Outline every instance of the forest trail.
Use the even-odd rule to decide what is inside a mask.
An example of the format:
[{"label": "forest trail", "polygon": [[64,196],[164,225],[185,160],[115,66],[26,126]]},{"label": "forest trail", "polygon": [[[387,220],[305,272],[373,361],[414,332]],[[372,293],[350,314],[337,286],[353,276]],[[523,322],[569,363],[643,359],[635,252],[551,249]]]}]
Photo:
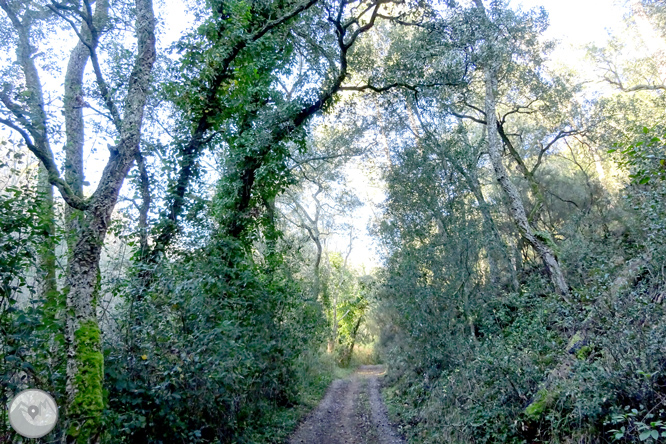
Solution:
[{"label": "forest trail", "polygon": [[318,406],[301,425],[289,441],[290,444],[405,444],[393,429],[387,419],[386,410],[379,391],[379,379],[385,372],[385,368],[379,364],[374,366],[362,366],[349,378],[335,380],[329,388],[324,398]]}]

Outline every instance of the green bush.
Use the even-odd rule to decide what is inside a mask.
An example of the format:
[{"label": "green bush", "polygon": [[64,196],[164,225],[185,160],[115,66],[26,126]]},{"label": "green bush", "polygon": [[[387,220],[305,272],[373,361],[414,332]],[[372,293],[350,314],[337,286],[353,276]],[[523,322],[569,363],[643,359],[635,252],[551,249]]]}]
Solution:
[{"label": "green bush", "polygon": [[152,443],[181,441],[190,442],[231,442],[238,443],[275,442],[276,437],[295,424],[298,408],[291,413],[286,412],[320,391],[329,380],[330,371],[321,371],[316,352],[324,341],[325,325],[321,306],[288,277],[279,262],[260,266],[244,258],[243,251],[226,242],[211,242],[209,246],[198,251],[182,255],[170,262],[161,264],[154,272],[154,283],[149,293],[132,296],[131,288],[125,289],[128,300],[123,316],[119,336],[106,339],[106,383],[108,392],[107,433],[109,442]]}]

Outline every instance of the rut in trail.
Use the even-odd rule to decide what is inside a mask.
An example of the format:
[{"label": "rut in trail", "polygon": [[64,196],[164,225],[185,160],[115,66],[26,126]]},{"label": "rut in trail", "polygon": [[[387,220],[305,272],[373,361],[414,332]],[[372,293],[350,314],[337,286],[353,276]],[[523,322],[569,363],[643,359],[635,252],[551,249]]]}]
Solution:
[{"label": "rut in trail", "polygon": [[405,444],[391,426],[386,415],[386,409],[381,398],[378,379],[384,372],[384,366],[362,366],[349,378],[344,380],[340,379],[334,381],[329,388],[325,397],[317,408],[298,429],[290,440],[288,444]]}]

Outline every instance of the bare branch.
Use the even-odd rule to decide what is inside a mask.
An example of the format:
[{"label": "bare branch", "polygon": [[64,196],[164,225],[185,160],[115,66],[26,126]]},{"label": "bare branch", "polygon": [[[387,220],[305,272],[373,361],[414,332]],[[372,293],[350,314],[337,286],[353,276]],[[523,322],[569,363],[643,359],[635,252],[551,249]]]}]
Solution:
[{"label": "bare branch", "polygon": [[565,203],[568,203],[573,205],[577,208],[581,208],[580,207],[576,202],[566,199],[563,198],[559,196],[550,190],[546,188],[546,192],[557,199]]},{"label": "bare branch", "polygon": [[12,129],[21,135],[29,150],[42,162],[48,173],[49,183],[57,187],[66,203],[72,207],[82,211],[88,208],[88,203],[74,194],[71,189],[61,177],[51,152],[41,148],[34,143],[27,131],[14,123],[4,118],[0,118],[0,123]]},{"label": "bare branch", "polygon": [[510,111],[505,114],[500,120],[502,124],[506,123],[507,117],[513,114],[532,114],[536,113],[536,110],[528,109],[531,105],[538,101],[538,99],[534,99],[526,105],[519,105]]},{"label": "bare branch", "polygon": [[486,114],[484,110],[477,107],[465,101],[464,100],[463,104],[468,107],[480,113],[481,115],[486,116]]},{"label": "bare branch", "polygon": [[486,121],[473,116],[462,114],[453,111],[449,111],[452,115],[461,119],[466,119],[471,120],[477,123],[479,123],[484,125],[487,123]]},{"label": "bare branch", "polygon": [[661,90],[666,91],[666,85],[662,84],[655,84],[651,85],[645,84],[640,84],[630,87],[625,87],[622,83],[618,82],[611,81],[606,78],[605,80],[610,83],[618,87],[621,91],[626,92],[649,91],[657,91]]},{"label": "bare branch", "polygon": [[[343,44],[343,49],[348,50],[355,42],[360,35],[373,27],[381,6],[384,3],[388,2],[379,0],[373,5],[375,6],[371,16],[369,22],[355,30],[346,44]],[[369,9],[368,7],[361,15],[364,15]]]},{"label": "bare branch", "polygon": [[536,170],[540,165],[542,161],[543,156],[557,141],[568,136],[573,135],[580,134],[581,132],[577,130],[572,130],[570,131],[561,131],[547,144],[540,149],[538,156],[537,161],[531,171],[531,174],[534,174]]},{"label": "bare branch", "polygon": [[400,19],[396,17],[387,16],[382,14],[377,14],[377,18],[385,19],[404,26],[411,26],[425,28],[425,26],[423,23],[413,22],[408,22]]}]

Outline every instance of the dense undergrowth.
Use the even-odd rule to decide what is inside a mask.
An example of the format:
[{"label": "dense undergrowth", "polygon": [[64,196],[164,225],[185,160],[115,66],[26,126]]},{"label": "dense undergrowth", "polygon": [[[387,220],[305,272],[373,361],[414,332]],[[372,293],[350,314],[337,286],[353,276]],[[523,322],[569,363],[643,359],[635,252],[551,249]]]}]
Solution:
[{"label": "dense undergrowth", "polygon": [[[471,275],[461,273],[465,258],[451,259],[451,252],[458,250],[455,238],[443,240],[436,235],[405,247],[410,238],[403,239],[403,248],[392,255],[381,292],[385,328],[380,343],[390,369],[384,394],[393,417],[410,443],[584,443],[637,442],[654,443],[666,441],[666,287],[664,233],[666,222],[663,201],[665,182],[658,179],[659,166],[644,163],[644,172],[656,171],[653,180],[639,183],[642,176],[629,169],[635,180],[616,192],[599,192],[589,211],[582,213],[576,208],[565,213],[558,231],[557,249],[573,288],[568,302],[554,292],[539,264],[527,257],[519,277],[519,292],[507,284],[498,288],[478,277],[484,273],[477,268]],[[636,158],[649,159],[656,148],[631,145]],[[484,242],[471,225],[462,225],[470,235],[465,243]],[[447,244],[448,257],[437,245]],[[469,219],[456,221],[469,224]]]},{"label": "dense undergrowth", "polygon": [[[323,305],[311,295],[302,279],[294,277],[299,271],[298,263],[285,260],[287,253],[269,255],[264,262],[252,258],[231,243],[213,239],[203,248],[183,252],[149,266],[135,265],[101,285],[106,313],[102,313],[104,365],[104,425],[101,443],[283,443],[305,414],[317,405],[332,380],[349,374],[357,365],[374,362],[373,349],[359,343],[343,369],[339,363],[346,356],[348,332],[341,331],[338,353],[325,351],[330,332]],[[34,278],[25,272],[37,267],[44,228],[33,190],[16,188],[11,196],[0,196],[0,222],[15,234],[4,237],[0,257],[3,305],[0,315],[0,328],[7,341],[3,342],[0,364],[4,403],[14,393],[34,383],[55,395],[57,403],[64,405],[65,365],[61,319],[53,315],[62,301],[59,291],[44,300]],[[11,431],[5,416],[0,438],[19,437]],[[64,432],[61,423],[50,436],[57,439]]]},{"label": "dense undergrowth", "polygon": [[476,325],[478,337],[465,339],[441,338],[439,344],[440,353],[425,360],[423,355],[406,350],[415,350],[413,342],[394,346],[388,352],[394,359],[385,396],[404,432],[413,442],[426,443],[449,442],[638,442],[642,432],[658,431],[660,443],[665,417],[664,396],[666,385],[663,374],[666,361],[664,307],[642,294],[634,294],[608,312],[595,326],[595,332],[581,348],[569,355],[565,350],[576,321],[568,309],[544,296],[536,296],[526,288],[522,295],[512,294],[490,304],[487,318]]}]

